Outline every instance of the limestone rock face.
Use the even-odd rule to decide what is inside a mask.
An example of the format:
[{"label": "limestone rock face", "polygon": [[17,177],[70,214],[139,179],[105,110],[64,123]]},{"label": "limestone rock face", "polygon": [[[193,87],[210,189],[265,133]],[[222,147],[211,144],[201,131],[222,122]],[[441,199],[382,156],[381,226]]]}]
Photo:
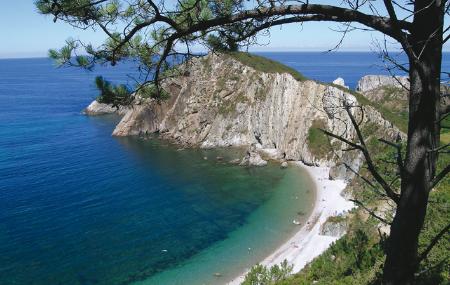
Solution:
[{"label": "limestone rock face", "polygon": [[376,89],[383,86],[390,86],[402,89],[404,85],[404,87],[409,88],[409,80],[407,76],[394,76],[396,77],[385,75],[366,75],[359,80],[357,86],[356,91],[363,93]]},{"label": "limestone rock face", "polygon": [[[350,165],[359,166],[361,162],[361,156],[343,150],[347,147],[335,139],[330,140],[337,150],[324,158],[313,155],[308,137],[310,128],[315,120],[321,120],[327,130],[351,140],[355,140],[355,132],[346,111],[342,108],[343,104],[358,105],[356,98],[344,89],[319,83],[311,80],[298,81],[291,74],[262,72],[243,64],[229,55],[211,54],[202,58],[195,58],[180,67],[182,76],[166,80],[162,86],[170,95],[170,99],[163,102],[149,100],[133,107],[125,114],[113,133],[116,137],[158,132],[164,138],[168,138],[182,145],[206,148],[225,146],[243,146],[258,145],[258,151],[270,150],[271,156],[289,160],[300,160],[309,165],[335,166],[337,161],[347,161]],[[396,137],[400,131],[385,119],[373,108],[365,106],[361,108],[351,108],[351,112],[358,120],[362,119],[362,126],[378,126],[385,129],[386,138]],[[263,164],[254,151],[249,154],[248,163]],[[335,172],[336,179],[350,174],[342,168]]]}]

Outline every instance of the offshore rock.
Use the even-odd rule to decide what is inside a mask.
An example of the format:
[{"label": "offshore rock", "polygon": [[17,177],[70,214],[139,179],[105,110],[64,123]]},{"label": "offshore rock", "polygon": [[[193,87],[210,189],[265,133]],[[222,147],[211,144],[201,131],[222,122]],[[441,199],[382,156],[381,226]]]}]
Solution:
[{"label": "offshore rock", "polygon": [[239,165],[244,166],[265,166],[267,165],[267,161],[261,158],[261,157],[257,151],[255,145],[252,145],[248,151],[247,151],[246,155],[242,160]]}]

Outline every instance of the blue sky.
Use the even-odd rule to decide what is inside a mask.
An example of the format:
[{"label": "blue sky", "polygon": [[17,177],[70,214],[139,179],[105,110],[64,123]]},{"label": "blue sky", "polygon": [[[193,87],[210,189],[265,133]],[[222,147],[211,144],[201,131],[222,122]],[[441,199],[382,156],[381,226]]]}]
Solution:
[{"label": "blue sky", "polygon": [[[81,31],[61,22],[53,23],[52,18],[38,14],[32,0],[15,0],[3,5],[0,11],[0,35],[3,40],[0,50],[0,58],[21,57],[33,57],[46,56],[48,49],[61,47],[68,37],[79,38],[86,42],[90,42],[96,45],[100,44],[105,38],[102,32],[93,30]],[[306,23],[302,26],[295,24],[272,28],[270,38],[261,38],[259,42],[265,45],[251,48],[251,50],[280,51],[324,51],[334,47],[339,41],[341,35],[331,30],[340,26],[333,23]],[[375,32],[368,32],[356,31],[347,36],[340,50],[345,51],[366,51],[375,50],[374,41],[383,39],[382,34]],[[335,4],[341,1],[315,1],[319,3]],[[450,46],[446,45],[445,49],[450,51]],[[393,44],[392,49],[397,48]]]}]

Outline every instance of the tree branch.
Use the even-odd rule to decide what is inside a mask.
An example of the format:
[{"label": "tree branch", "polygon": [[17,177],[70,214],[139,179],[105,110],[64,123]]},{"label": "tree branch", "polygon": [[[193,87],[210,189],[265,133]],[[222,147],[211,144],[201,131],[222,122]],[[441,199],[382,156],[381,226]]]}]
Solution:
[{"label": "tree branch", "polygon": [[373,161],[371,156],[366,146],[362,133],[356,120],[351,112],[349,103],[344,100],[344,107],[351,121],[361,145],[361,150],[365,158],[368,168],[368,169],[374,178],[381,186],[384,190],[389,198],[391,198],[398,205],[400,198],[398,194],[394,192],[387,182],[383,178],[378,172]]},{"label": "tree branch", "polygon": [[450,164],[449,164],[438,174],[434,177],[430,184],[430,190],[434,188],[450,171]]},{"label": "tree branch", "polygon": [[403,178],[404,169],[404,165],[401,150],[401,145],[388,141],[382,138],[380,138],[379,141],[384,143],[395,148],[397,152],[396,158],[396,162],[399,169],[401,179],[402,178]]},{"label": "tree branch", "polygon": [[387,225],[391,225],[392,223],[383,218],[378,215],[372,210],[366,207],[363,203],[359,201],[354,199],[350,199],[349,201],[353,202],[358,205],[362,207],[365,210],[372,216]]},{"label": "tree branch", "polygon": [[417,265],[421,263],[420,262],[426,258],[429,253],[433,248],[439,241],[445,233],[447,233],[450,229],[450,223],[445,227],[433,238],[428,246],[422,254],[420,254],[417,263]]}]

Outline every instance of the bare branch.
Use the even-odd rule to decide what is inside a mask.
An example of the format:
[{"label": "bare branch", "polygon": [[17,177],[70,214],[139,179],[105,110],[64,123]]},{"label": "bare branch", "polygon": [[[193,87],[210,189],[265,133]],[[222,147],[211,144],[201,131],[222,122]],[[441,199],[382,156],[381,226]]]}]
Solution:
[{"label": "bare branch", "polygon": [[450,228],[450,223],[445,227],[432,239],[430,243],[427,247],[421,255],[420,253],[417,263],[418,264],[427,257],[428,254],[444,235],[445,234],[449,232]]},{"label": "bare branch", "polygon": [[386,193],[388,197],[390,197],[394,202],[398,204],[400,198],[398,194],[394,192],[387,182],[383,178],[378,172],[373,161],[371,156],[367,148],[365,143],[364,138],[358,124],[355,119],[351,111],[348,103],[344,102],[346,111],[351,121],[361,145],[361,150],[365,158],[368,168],[370,172],[378,183],[379,183]]},{"label": "bare branch", "polygon": [[381,221],[383,223],[387,225],[391,225],[392,223],[383,218],[378,215],[372,210],[367,207],[361,202],[357,200],[353,199],[348,200],[360,206],[372,216],[377,219]]},{"label": "bare branch", "polygon": [[380,138],[379,141],[384,143],[395,148],[397,152],[396,158],[396,162],[399,169],[401,179],[402,177],[403,179],[404,168],[403,157],[402,159],[401,145],[388,141],[382,138]]},{"label": "bare branch", "polygon": [[432,189],[447,175],[450,171],[450,164],[449,164],[438,174],[437,174],[431,182],[430,185],[430,189]]}]

